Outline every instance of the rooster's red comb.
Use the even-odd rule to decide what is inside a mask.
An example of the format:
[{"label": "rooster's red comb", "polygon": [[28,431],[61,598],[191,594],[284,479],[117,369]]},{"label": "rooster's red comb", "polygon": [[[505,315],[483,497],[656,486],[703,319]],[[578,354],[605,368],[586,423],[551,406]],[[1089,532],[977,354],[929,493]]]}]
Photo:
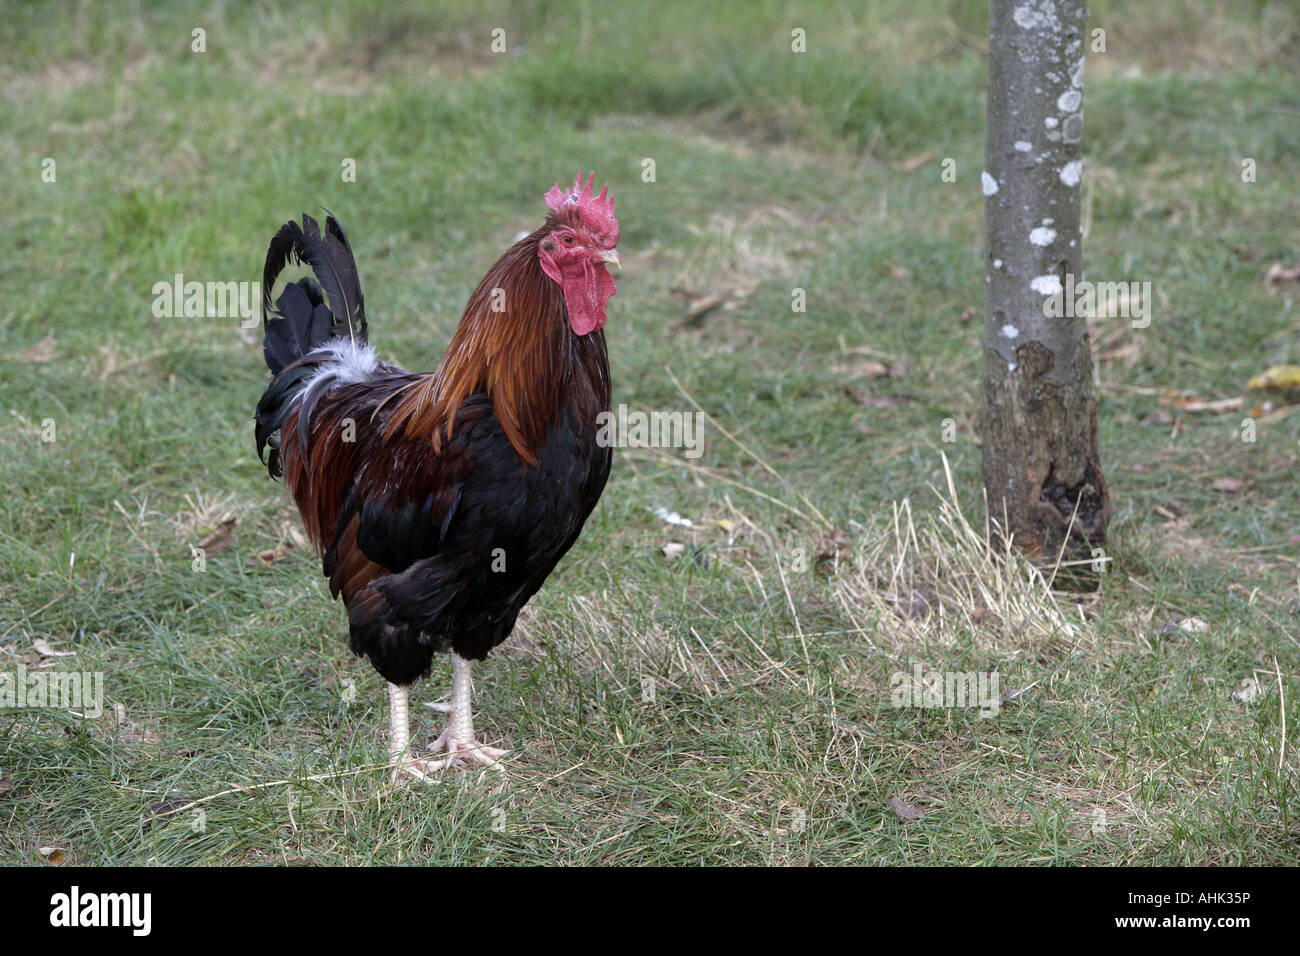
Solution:
[{"label": "rooster's red comb", "polygon": [[557,183],[544,197],[549,210],[558,218],[574,225],[582,225],[596,235],[607,236],[612,233],[616,243],[618,230],[614,200],[608,197],[608,183],[599,195],[593,195],[594,172],[584,186],[582,180],[584,172],[580,170],[571,188],[565,192]]}]

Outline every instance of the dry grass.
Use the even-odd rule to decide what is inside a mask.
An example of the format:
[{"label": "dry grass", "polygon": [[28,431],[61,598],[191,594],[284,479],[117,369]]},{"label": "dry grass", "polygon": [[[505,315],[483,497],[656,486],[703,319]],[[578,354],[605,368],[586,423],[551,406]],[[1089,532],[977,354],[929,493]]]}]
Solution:
[{"label": "dry grass", "polygon": [[835,574],[833,592],[844,613],[868,642],[898,653],[923,645],[944,647],[974,641],[976,647],[1005,651],[1065,646],[1091,638],[1080,607],[1066,609],[1051,586],[1052,574],[1035,567],[1005,538],[992,546],[989,528],[976,529],[964,514],[945,455],[946,494],[939,494],[937,511],[915,516],[910,501],[894,502],[891,523],[884,529],[864,527],[850,561]]}]

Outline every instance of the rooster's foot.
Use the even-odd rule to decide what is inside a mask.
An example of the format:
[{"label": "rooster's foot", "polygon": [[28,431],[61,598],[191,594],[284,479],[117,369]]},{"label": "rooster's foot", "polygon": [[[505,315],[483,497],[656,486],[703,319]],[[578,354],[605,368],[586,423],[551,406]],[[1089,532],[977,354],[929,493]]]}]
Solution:
[{"label": "rooster's foot", "polygon": [[431,750],[436,754],[441,752],[444,756],[430,762],[432,770],[466,767],[466,762],[489,766],[504,773],[504,765],[499,761],[511,751],[504,749],[491,747],[474,740],[464,741],[452,740],[450,726],[433,744]]},{"label": "rooster's foot", "polygon": [[453,756],[427,757],[405,757],[392,761],[391,782],[398,783],[404,776],[428,783],[435,783],[444,772],[457,769],[470,769],[466,761],[482,763],[504,774],[504,766],[498,759],[509,751],[477,745],[459,745]]}]

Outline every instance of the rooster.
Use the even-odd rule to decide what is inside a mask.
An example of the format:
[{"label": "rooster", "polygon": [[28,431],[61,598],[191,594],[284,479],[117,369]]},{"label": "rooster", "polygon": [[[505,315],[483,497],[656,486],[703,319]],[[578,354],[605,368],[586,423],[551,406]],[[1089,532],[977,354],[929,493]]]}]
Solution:
[{"label": "rooster", "polygon": [[[419,375],[381,361],[369,345],[361,286],[349,242],[335,217],[286,223],[270,242],[264,270],[264,358],[273,376],[256,409],[257,450],[273,479],[282,476],[319,553],[332,595],[345,603],[353,653],[365,656],[388,683],[390,714],[389,758],[394,774],[426,779],[438,771],[477,764],[499,766],[507,751],[481,744],[474,736],[471,667],[510,635],[520,611],[574,543],[606,484],[613,452],[598,440],[598,417],[610,410],[611,387],[603,325],[615,285],[606,264],[619,265],[619,227],[607,186],[596,196],[580,174],[568,190],[557,185],[543,197],[550,213],[542,226],[510,247],[472,292],[452,341],[435,371]],[[425,759],[411,754],[408,710],[410,685],[429,674],[436,654],[451,653],[453,684],[446,727]],[[315,275],[287,285],[271,308],[271,289],[291,258],[306,264]]]}]

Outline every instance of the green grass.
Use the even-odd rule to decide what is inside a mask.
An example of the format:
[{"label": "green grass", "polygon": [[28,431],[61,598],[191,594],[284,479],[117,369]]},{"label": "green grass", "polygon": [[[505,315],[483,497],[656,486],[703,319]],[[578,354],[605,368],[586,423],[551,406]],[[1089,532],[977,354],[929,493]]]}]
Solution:
[{"label": "green grass", "polygon": [[[944,454],[963,510],[978,525],[984,4],[440,4],[408,12],[367,4],[15,5],[0,26],[6,229],[0,232],[0,672],[22,664],[105,674],[106,715],[0,709],[0,862],[32,863],[42,846],[87,863],[1296,863],[1300,487],[1294,405],[1259,414],[1257,442],[1240,441],[1240,424],[1263,399],[1243,384],[1264,367],[1298,359],[1295,293],[1271,295],[1261,279],[1271,262],[1295,263],[1300,218],[1300,20],[1279,3],[1093,2],[1092,25],[1105,27],[1109,52],[1089,56],[1084,190],[1089,278],[1151,280],[1161,304],[1149,329],[1098,320],[1101,444],[1115,510],[1103,590],[1078,608],[1018,583],[1013,606],[979,607],[953,562],[974,555],[951,524],[923,532],[944,511]],[[612,183],[625,260],[607,327],[617,404],[711,415],[704,457],[618,451],[609,487],[580,541],[477,677],[479,731],[518,749],[505,776],[392,787],[381,768],[386,727],[383,681],[346,650],[345,617],[299,550],[268,569],[257,554],[290,540],[298,520],[281,485],[270,483],[252,451],[251,411],[267,376],[256,345],[230,320],[153,318],[151,286],[180,272],[192,280],[255,280],[272,231],[288,217],[328,205],[348,227],[365,285],[373,340],[384,355],[415,369],[437,362],[471,288],[518,231],[540,221],[542,192],[581,167]],[[894,709],[889,675],[919,662],[948,672],[997,669],[1005,691],[1025,689],[996,718],[965,709]],[[1245,395],[1242,411],[1201,415],[1159,404],[1169,390],[1211,399]],[[195,573],[190,550],[230,515],[231,545]],[[930,594],[931,616],[904,620],[887,606],[899,586]],[[684,298],[716,293],[729,301],[698,323],[683,323]],[[920,535],[914,548],[895,538],[893,503],[907,499]],[[898,401],[894,408],[858,406],[854,386]],[[438,731],[437,714],[418,709],[417,743]],[[901,375],[869,378],[870,359],[902,363]],[[1232,696],[1255,674],[1265,693],[1249,704]],[[662,524],[652,509],[679,510],[693,530]],[[440,670],[415,699],[434,700],[450,678]],[[893,798],[925,808],[924,820],[901,820]],[[208,53],[189,53],[190,30],[206,28]],[[807,30],[808,53],[790,53],[790,29]],[[1215,489],[1216,478],[1249,479],[1239,494]],[[790,313],[792,288],[805,288],[809,311]],[[1239,179],[1242,157],[1257,161],[1258,182]],[[41,159],[57,160],[57,182],[41,182]],[[357,159],[357,182],[340,181],[340,162]],[[38,640],[77,655],[42,658]]]}]

